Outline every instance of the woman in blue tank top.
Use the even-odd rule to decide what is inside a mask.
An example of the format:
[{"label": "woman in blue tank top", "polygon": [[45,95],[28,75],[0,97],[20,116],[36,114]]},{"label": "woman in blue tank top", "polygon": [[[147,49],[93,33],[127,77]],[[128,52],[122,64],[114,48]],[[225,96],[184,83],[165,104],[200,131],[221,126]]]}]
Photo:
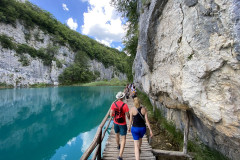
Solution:
[{"label": "woman in blue tank top", "polygon": [[150,132],[150,137],[154,136],[153,135],[148,118],[147,110],[143,107],[140,106],[140,103],[138,97],[134,98],[134,107],[131,108],[129,112],[130,114],[130,121],[128,130],[129,132],[131,131],[134,141],[135,151],[135,156],[136,160],[139,160],[140,154],[140,150],[142,142],[142,138],[146,132],[146,123],[148,127]]}]

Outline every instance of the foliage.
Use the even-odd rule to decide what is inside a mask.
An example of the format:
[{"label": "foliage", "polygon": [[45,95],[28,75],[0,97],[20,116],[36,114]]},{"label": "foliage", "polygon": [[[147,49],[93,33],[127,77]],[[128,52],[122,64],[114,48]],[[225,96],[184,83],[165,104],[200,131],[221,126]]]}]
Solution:
[{"label": "foliage", "polygon": [[31,47],[26,44],[17,44],[13,42],[11,38],[5,35],[0,35],[0,43],[3,48],[5,48],[15,50],[20,57],[19,61],[22,62],[23,66],[26,66],[30,64],[30,63],[26,56],[24,56],[24,54],[28,54],[32,57],[34,58],[38,57],[38,58],[43,60],[44,65],[50,66],[51,65],[53,60],[55,60],[57,64],[57,67],[61,69],[62,65],[60,61],[54,57],[58,52],[58,47],[50,45],[49,44],[47,48],[42,48],[38,50],[34,49],[36,48]]},{"label": "foliage", "polygon": [[0,88],[13,88],[15,86],[11,85],[10,85],[5,82],[0,82]]},{"label": "foliage", "polygon": [[223,155],[219,152],[215,150],[210,148],[207,146],[203,144],[198,144],[192,141],[189,141],[188,144],[188,150],[189,152],[193,152],[195,153],[194,158],[194,159],[199,160],[228,160],[228,158]]},{"label": "foliage", "polygon": [[76,63],[65,69],[61,75],[59,75],[59,81],[61,84],[65,84],[70,85],[68,84],[73,84],[81,82],[84,83],[89,82],[95,80],[95,78],[94,74],[90,71],[84,66],[78,63]]},{"label": "foliage", "polygon": [[28,66],[30,63],[28,59],[25,55],[20,55],[20,59],[19,60],[22,64],[24,66]]},{"label": "foliage", "polygon": [[[183,134],[178,130],[177,130],[172,122],[168,122],[163,116],[160,110],[156,109],[154,113],[153,112],[153,107],[147,95],[144,93],[138,90],[138,96],[141,100],[141,102],[147,109],[150,112],[149,115],[155,118],[161,126],[162,127],[171,135],[173,139],[179,146],[179,147],[183,146]],[[199,144],[199,142],[197,141],[188,141],[188,151],[190,152],[194,152],[194,159],[199,160],[226,160],[228,159],[219,152],[215,150],[210,148],[207,146],[203,144]]]},{"label": "foliage", "polygon": [[88,67],[88,64],[89,58],[86,53],[87,52],[82,51],[78,51],[75,56],[74,62],[77,63],[78,63],[84,66],[84,67]]},{"label": "foliage", "polygon": [[96,70],[95,69],[94,74],[96,77],[97,78],[99,78],[101,74],[100,73],[100,72]]},{"label": "foliage", "polygon": [[151,1],[152,0],[142,0],[142,4],[145,6],[146,6],[150,5]]},{"label": "foliage", "polygon": [[150,116],[151,116],[158,120],[158,121],[164,129],[168,131],[172,137],[171,138],[175,141],[178,146],[182,146],[183,142],[183,134],[178,130],[177,130],[172,122],[168,122],[163,116],[160,110],[156,109],[154,113],[153,112],[153,107],[147,95],[144,93],[138,90],[138,96],[141,100],[142,104],[150,111]]},{"label": "foliage", "polygon": [[[82,35],[77,32],[70,29],[65,25],[62,24],[53,17],[53,15],[48,12],[43,10],[27,1],[25,3],[21,3],[14,0],[0,0],[0,22],[16,26],[16,20],[20,20],[24,24],[26,28],[30,29],[37,25],[40,29],[54,37],[52,40],[56,43],[61,44],[59,45],[64,45],[68,44],[75,52],[81,51],[85,53],[90,59],[96,59],[101,62],[107,67],[112,66],[116,66],[120,72],[126,73],[130,66],[129,66],[127,61],[129,57],[123,52],[121,52],[116,49],[111,48],[99,43],[96,41],[86,36]],[[42,54],[45,64],[50,65],[51,61],[53,55],[48,55]],[[35,37],[39,36],[36,33]],[[29,39],[29,35],[25,35],[28,37]],[[34,56],[40,56],[39,54]],[[49,59],[49,61],[46,60]]]},{"label": "foliage", "polygon": [[31,84],[30,87],[35,88],[39,88],[46,87],[50,86],[50,84],[42,83],[37,83],[35,84]]},{"label": "foliage", "polygon": [[119,12],[121,12],[123,17],[127,18],[127,20],[126,24],[128,24],[127,29],[127,33],[124,39],[123,44],[125,45],[125,49],[124,50],[131,55],[128,60],[128,65],[129,63],[130,67],[128,67],[127,73],[129,81],[131,81],[133,80],[132,73],[132,66],[134,59],[136,55],[138,42],[138,28],[139,14],[137,10],[138,0],[130,0],[132,1],[126,0],[112,0],[111,3]]},{"label": "foliage", "polygon": [[0,43],[3,48],[10,49],[15,49],[16,47],[14,43],[13,43],[11,38],[5,35],[0,35]]},{"label": "foliage", "polygon": [[78,85],[85,86],[125,86],[127,83],[127,81],[120,81],[119,79],[115,78],[109,81],[105,80],[106,81],[98,81],[84,84],[80,84]]},{"label": "foliage", "polygon": [[30,41],[31,37],[31,34],[29,33],[25,33],[25,38],[27,42]]},{"label": "foliage", "polygon": [[29,54],[31,57],[35,58],[37,57],[43,60],[43,64],[49,66],[51,65],[53,60],[54,60],[54,56],[56,53],[56,47],[51,46],[49,45],[46,49],[42,48],[38,50],[36,50],[36,49],[25,44],[16,44],[17,47],[16,52],[20,55],[24,54],[25,53]]},{"label": "foliage", "polygon": [[62,68],[63,67],[61,61],[60,62],[57,58],[56,60],[56,65],[58,68]]}]

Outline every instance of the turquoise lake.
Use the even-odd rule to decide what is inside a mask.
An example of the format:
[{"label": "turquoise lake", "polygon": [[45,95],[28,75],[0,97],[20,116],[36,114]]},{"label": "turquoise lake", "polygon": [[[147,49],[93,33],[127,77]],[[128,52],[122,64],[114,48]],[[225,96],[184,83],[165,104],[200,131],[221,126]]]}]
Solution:
[{"label": "turquoise lake", "polygon": [[[110,107],[118,91],[122,91],[124,87],[51,87],[49,88],[36,88],[14,89],[6,89],[0,90],[0,160],[79,160],[83,153],[88,147],[92,141],[99,125]],[[105,145],[108,132],[103,142],[103,146]]]}]

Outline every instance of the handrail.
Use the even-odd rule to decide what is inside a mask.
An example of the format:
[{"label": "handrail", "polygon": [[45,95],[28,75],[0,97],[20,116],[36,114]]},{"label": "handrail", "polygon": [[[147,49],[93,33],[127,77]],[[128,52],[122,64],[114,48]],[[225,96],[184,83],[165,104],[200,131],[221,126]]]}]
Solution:
[{"label": "handrail", "polygon": [[[96,150],[98,158],[99,159],[101,159],[101,143],[103,138],[104,138],[106,130],[105,129],[104,133],[102,137],[102,129],[105,124],[107,120],[109,115],[110,115],[110,108],[107,113],[99,126],[95,136],[92,142],[88,148],[84,153],[80,159],[81,160],[87,160],[88,158],[97,146],[97,149],[99,150]],[[108,127],[110,123],[110,122],[109,122]],[[111,121],[111,119],[109,120]]]},{"label": "handrail", "polygon": [[[113,117],[110,117],[109,121],[104,131],[102,136],[101,141],[104,139],[105,135],[106,132],[108,128]],[[98,154],[100,149],[99,150],[100,144],[98,144],[96,148],[96,150],[94,154],[92,159],[94,160],[94,158],[95,160]]]}]

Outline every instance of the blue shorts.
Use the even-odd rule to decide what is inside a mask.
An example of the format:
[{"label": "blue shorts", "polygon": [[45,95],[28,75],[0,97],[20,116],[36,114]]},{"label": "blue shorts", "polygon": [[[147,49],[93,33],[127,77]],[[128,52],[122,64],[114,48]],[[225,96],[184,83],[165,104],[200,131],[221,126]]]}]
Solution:
[{"label": "blue shorts", "polygon": [[127,134],[127,125],[119,125],[114,123],[114,127],[115,133],[119,133],[120,131],[120,135],[123,136]]},{"label": "blue shorts", "polygon": [[146,127],[132,127],[131,130],[132,135],[134,140],[138,140],[143,137],[146,132]]}]

